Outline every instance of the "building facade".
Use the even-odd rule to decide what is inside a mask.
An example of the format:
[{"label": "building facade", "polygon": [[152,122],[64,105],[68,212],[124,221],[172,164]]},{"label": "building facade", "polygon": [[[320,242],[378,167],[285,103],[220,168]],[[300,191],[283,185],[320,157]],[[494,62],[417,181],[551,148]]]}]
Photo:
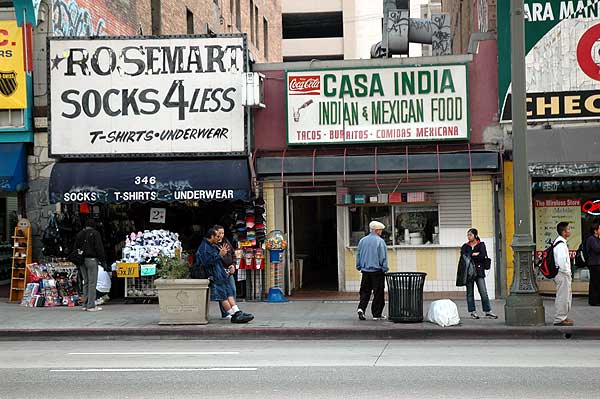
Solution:
[{"label": "building facade", "polygon": [[32,120],[35,128],[32,135],[33,147],[28,156],[29,188],[26,195],[26,213],[32,224],[34,243],[34,257],[41,253],[41,235],[48,222],[49,214],[57,209],[49,201],[49,181],[55,161],[49,154],[48,123],[48,89],[46,41],[48,37],[133,36],[238,33],[247,33],[251,62],[281,61],[281,2],[277,0],[244,0],[164,1],[146,0],[140,1],[118,0],[95,1],[83,0],[42,0],[35,9],[35,19],[38,23],[33,32],[33,63],[34,113]]},{"label": "building facade", "polygon": [[[533,234],[537,255],[557,236],[556,225],[561,221],[570,222],[573,232],[568,243],[572,258],[580,243],[589,235],[590,224],[600,219],[598,208],[600,184],[598,177],[600,170],[600,107],[597,40],[600,35],[600,8],[597,2],[584,3],[575,1],[547,1],[543,7],[534,1],[525,0],[524,5],[525,16],[526,77],[528,133],[528,158],[532,189],[530,194],[533,213]],[[507,138],[511,138],[510,45],[509,1],[498,1],[499,91],[499,118]],[[512,165],[508,145],[505,158],[506,220],[506,245],[509,249],[514,223],[512,205]],[[577,294],[588,294],[589,272],[584,268],[574,268],[573,291]],[[554,293],[554,283],[538,275],[538,286],[542,292]],[[512,278],[512,262],[508,259],[508,271],[509,283]]]},{"label": "building facade", "polygon": [[[327,289],[348,292],[358,292],[361,278],[355,267],[357,242],[368,230],[368,221],[375,219],[387,225],[383,235],[387,243],[390,271],[425,271],[428,275],[424,290],[434,295],[465,295],[454,285],[460,246],[466,241],[466,231],[471,227],[477,227],[496,265],[488,280],[491,296],[497,295],[502,274],[499,259],[497,204],[499,195],[497,188],[501,181],[498,145],[491,144],[488,130],[496,121],[495,84],[490,85],[486,71],[495,65],[497,55],[495,40],[481,42],[478,53],[473,55],[421,58],[397,58],[384,60],[329,61],[255,65],[256,69],[265,75],[265,97],[270,99],[265,109],[254,111],[254,128],[257,177],[267,204],[267,214],[274,227],[288,232],[290,245],[286,262],[286,291]],[[450,71],[457,86],[454,98],[462,98],[458,86],[463,85],[463,105],[470,111],[461,113],[461,126],[453,122],[434,129],[434,136],[428,136],[427,110],[422,118],[382,121],[377,110],[381,100],[410,106],[401,92],[392,95],[358,90],[332,91],[336,83],[367,79],[366,87],[381,77],[384,89],[395,86],[387,80],[391,76],[402,76],[410,81],[411,72],[439,76]],[[427,108],[437,101],[430,98],[423,104]],[[402,108],[395,115],[411,114]]]}]

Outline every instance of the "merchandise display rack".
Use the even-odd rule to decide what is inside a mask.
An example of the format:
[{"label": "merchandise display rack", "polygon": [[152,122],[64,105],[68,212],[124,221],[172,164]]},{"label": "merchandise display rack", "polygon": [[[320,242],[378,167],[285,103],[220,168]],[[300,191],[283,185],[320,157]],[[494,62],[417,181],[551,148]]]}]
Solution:
[{"label": "merchandise display rack", "polygon": [[27,282],[27,277],[26,266],[32,262],[31,233],[31,226],[28,220],[22,219],[18,224],[12,237],[13,243],[12,269],[11,276],[11,286],[9,300],[11,302],[19,302],[22,300]]}]

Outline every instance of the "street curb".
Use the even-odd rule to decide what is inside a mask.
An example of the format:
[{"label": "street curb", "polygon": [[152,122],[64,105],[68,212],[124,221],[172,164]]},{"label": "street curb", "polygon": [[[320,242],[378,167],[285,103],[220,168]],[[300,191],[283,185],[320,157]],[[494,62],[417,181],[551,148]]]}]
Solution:
[{"label": "street curb", "polygon": [[72,329],[0,329],[0,341],[39,340],[61,341],[66,340],[182,340],[218,340],[234,338],[240,340],[374,340],[400,339],[415,340],[434,339],[438,340],[451,339],[456,340],[467,339],[471,340],[516,339],[561,339],[584,340],[600,340],[600,327],[511,327],[488,329],[465,327],[460,326],[443,328],[421,328],[409,326],[373,329],[355,328],[265,328],[257,327],[228,329],[230,328],[216,328],[208,326],[185,327],[163,326],[162,327],[130,328],[94,328]]}]

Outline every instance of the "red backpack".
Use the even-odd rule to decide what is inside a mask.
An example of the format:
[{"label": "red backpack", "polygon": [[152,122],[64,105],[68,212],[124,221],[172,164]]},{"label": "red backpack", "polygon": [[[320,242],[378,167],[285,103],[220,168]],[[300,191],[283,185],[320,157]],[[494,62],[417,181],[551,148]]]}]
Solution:
[{"label": "red backpack", "polygon": [[559,268],[556,264],[553,251],[556,246],[563,241],[557,241],[545,249],[542,253],[541,257],[536,261],[536,266],[540,271],[543,276],[549,279],[555,278],[559,271]]}]

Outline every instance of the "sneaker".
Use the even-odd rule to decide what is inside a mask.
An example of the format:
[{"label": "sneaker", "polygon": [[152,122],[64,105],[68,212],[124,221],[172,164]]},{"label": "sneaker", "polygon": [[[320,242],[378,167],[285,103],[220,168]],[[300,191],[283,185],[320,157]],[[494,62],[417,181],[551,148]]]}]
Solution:
[{"label": "sneaker", "polygon": [[568,319],[563,320],[563,321],[558,323],[554,323],[554,326],[573,326],[574,324],[575,323],[571,320],[567,318]]},{"label": "sneaker", "polygon": [[82,311],[87,311],[87,307],[84,306],[82,307],[81,308]]},{"label": "sneaker", "polygon": [[255,318],[254,317],[254,316],[250,314],[243,313],[242,311],[237,311],[231,318],[231,323],[239,323],[237,324],[247,323]]},{"label": "sneaker", "polygon": [[478,316],[477,312],[471,312],[470,314],[471,318],[476,319],[480,319],[479,314]]},{"label": "sneaker", "polygon": [[104,304],[104,302],[103,298],[98,298],[100,299],[95,300],[95,304],[96,306]]},{"label": "sneaker", "polygon": [[105,295],[102,297],[101,298],[105,304],[107,302],[110,300],[110,297],[107,295]]},{"label": "sneaker", "polygon": [[492,312],[490,311],[491,312],[486,312],[486,314],[485,314],[487,318],[494,319],[498,319],[498,316]]},{"label": "sneaker", "polygon": [[102,308],[98,306],[96,306],[96,307],[88,309],[87,310],[87,311],[92,312],[102,311]]},{"label": "sneaker", "polygon": [[377,321],[382,320],[386,320],[387,318],[388,317],[384,315],[380,315],[382,316],[376,317],[374,315],[373,320]]},{"label": "sneaker", "polygon": [[362,309],[358,309],[357,312],[357,313],[359,320],[363,321],[367,319],[365,317],[364,315],[364,311]]},{"label": "sneaker", "polygon": [[231,317],[233,316],[228,314],[224,316],[222,314],[222,320],[225,320],[233,318]]}]

